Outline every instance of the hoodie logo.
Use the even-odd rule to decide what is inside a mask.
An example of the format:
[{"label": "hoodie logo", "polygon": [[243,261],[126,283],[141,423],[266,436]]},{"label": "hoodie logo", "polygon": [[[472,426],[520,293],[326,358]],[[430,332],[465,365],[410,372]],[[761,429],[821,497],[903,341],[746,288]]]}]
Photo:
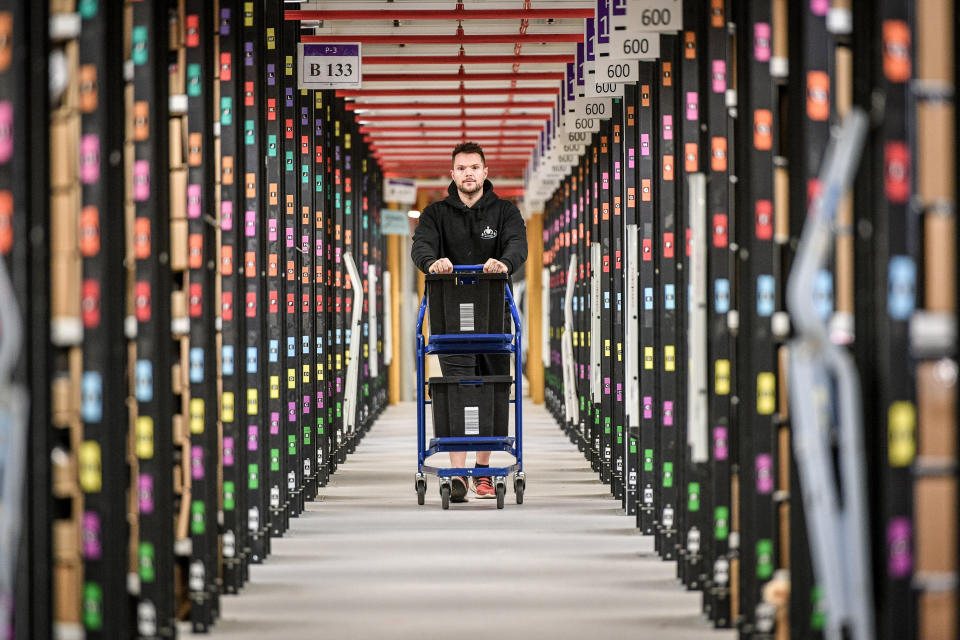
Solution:
[{"label": "hoodie logo", "polygon": [[497,236],[497,231],[493,230],[490,226],[486,226],[486,227],[482,232],[480,237],[487,240],[491,239],[495,239]]}]

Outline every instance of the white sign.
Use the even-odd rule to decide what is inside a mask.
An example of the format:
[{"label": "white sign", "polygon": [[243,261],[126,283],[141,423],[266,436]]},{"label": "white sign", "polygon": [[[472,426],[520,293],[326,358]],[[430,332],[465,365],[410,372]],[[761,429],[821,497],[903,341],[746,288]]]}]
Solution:
[{"label": "white sign", "polygon": [[585,85],[585,93],[586,97],[624,97],[624,85],[610,82],[606,82],[596,81],[588,79]]},{"label": "white sign", "polygon": [[383,189],[383,201],[387,203],[408,204],[412,204],[416,203],[417,197],[417,188],[415,180],[410,180],[391,178],[385,178]]},{"label": "white sign", "polygon": [[[610,57],[595,60],[595,68],[596,72],[591,83],[613,83],[618,84],[631,83],[639,81],[639,60],[622,59]],[[588,86],[588,96],[589,94],[589,84]]]},{"label": "white sign", "polygon": [[565,131],[563,135],[563,143],[584,144],[589,144],[591,138],[590,133],[583,131]]},{"label": "white sign", "polygon": [[385,235],[403,235],[405,236],[410,234],[410,220],[406,211],[386,209],[381,209],[381,233]]},{"label": "white sign", "polygon": [[627,11],[625,16],[620,16],[617,5],[613,7],[612,24],[614,29],[619,26],[626,26],[628,30],[667,32],[674,32],[682,29],[683,4],[681,0],[630,0],[627,4]]},{"label": "white sign", "polygon": [[361,43],[314,44],[298,43],[298,88],[303,89],[334,89],[361,88]]},{"label": "white sign", "polygon": [[632,59],[652,60],[660,58],[660,34],[656,33],[628,30],[614,31],[611,35],[611,54],[614,59]]}]

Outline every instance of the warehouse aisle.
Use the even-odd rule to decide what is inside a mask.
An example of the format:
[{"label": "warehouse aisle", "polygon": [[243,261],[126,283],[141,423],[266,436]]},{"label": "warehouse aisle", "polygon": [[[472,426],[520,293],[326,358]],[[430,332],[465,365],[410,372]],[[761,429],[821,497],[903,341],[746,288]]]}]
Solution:
[{"label": "warehouse aisle", "polygon": [[430,484],[426,505],[418,508],[412,482],[415,466],[415,404],[407,403],[388,408],[359,447],[283,537],[273,542],[273,552],[265,564],[251,567],[251,579],[239,596],[224,596],[222,617],[205,637],[238,639],[339,637],[346,638],[395,638],[509,636],[527,639],[589,637],[600,631],[606,637],[729,640],[735,632],[713,630],[699,614],[700,592],[686,592],[674,578],[675,564],[662,562],[654,553],[652,538],[639,536],[626,516],[542,406],[525,405],[528,486],[524,505],[517,507],[511,490],[504,511],[497,512],[495,500],[472,500],[442,512],[435,481]]}]

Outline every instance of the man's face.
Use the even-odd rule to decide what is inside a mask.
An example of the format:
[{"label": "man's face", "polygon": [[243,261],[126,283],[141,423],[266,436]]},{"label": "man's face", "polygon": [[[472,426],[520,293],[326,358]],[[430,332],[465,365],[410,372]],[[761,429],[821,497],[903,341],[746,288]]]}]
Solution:
[{"label": "man's face", "polygon": [[451,175],[459,191],[466,195],[472,195],[480,191],[487,176],[487,170],[480,155],[476,153],[459,153],[454,159]]}]

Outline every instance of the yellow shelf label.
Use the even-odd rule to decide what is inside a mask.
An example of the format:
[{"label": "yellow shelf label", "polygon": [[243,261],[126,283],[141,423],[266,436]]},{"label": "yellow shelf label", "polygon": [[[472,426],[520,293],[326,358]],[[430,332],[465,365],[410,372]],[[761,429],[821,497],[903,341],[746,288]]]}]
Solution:
[{"label": "yellow shelf label", "polygon": [[190,432],[193,434],[203,434],[205,426],[205,401],[200,398],[191,398],[189,406],[190,415],[189,422]]},{"label": "yellow shelf label", "polygon": [[730,361],[726,359],[718,359],[715,363],[715,395],[728,395],[730,392]]},{"label": "yellow shelf label", "polygon": [[269,390],[271,399],[279,399],[280,395],[279,390],[279,376],[274,375],[270,376],[270,381]]},{"label": "yellow shelf label", "polygon": [[675,371],[676,366],[675,353],[675,345],[665,345],[664,350],[664,371],[671,372]]},{"label": "yellow shelf label", "polygon": [[233,392],[223,392],[222,397],[221,411],[222,415],[222,421],[225,423],[231,423],[234,421],[235,401]]},{"label": "yellow shelf label", "polygon": [[644,370],[654,370],[654,351],[653,347],[644,347]]},{"label": "yellow shelf label", "polygon": [[254,388],[248,388],[247,391],[247,411],[248,415],[256,415],[258,412],[258,390]]},{"label": "yellow shelf label", "polygon": [[888,452],[889,462],[892,467],[901,467],[910,466],[916,455],[916,410],[913,404],[907,401],[898,401],[891,404],[888,411]]},{"label": "yellow shelf label", "polygon": [[153,440],[154,430],[153,419],[149,416],[138,416],[135,423],[136,443],[135,448],[138,459],[152,459],[154,454],[154,444]]},{"label": "yellow shelf label", "polygon": [[85,441],[80,444],[78,452],[79,470],[79,482],[82,490],[87,493],[95,493],[100,492],[102,485],[101,447],[96,441]]},{"label": "yellow shelf label", "polygon": [[769,415],[773,414],[776,408],[776,378],[774,373],[770,372],[760,372],[757,377],[757,413],[761,415]]}]

